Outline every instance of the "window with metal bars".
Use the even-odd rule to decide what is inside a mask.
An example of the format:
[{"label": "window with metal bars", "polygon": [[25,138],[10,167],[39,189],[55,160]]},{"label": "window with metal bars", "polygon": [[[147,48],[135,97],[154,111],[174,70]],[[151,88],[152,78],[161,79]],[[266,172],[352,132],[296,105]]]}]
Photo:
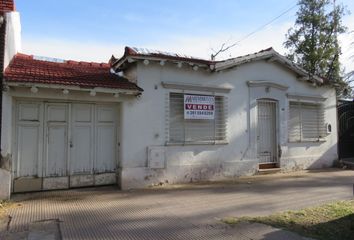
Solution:
[{"label": "window with metal bars", "polygon": [[322,140],[325,136],[326,131],[325,126],[324,116],[324,112],[322,104],[311,103],[293,102],[289,102],[289,113],[288,132],[289,142],[295,142],[318,141]]},{"label": "window with metal bars", "polygon": [[169,96],[169,135],[168,142],[171,143],[181,144],[206,143],[226,143],[226,124],[227,120],[226,101],[226,97],[222,96],[215,96],[215,110],[214,119],[210,120],[192,119],[184,119],[184,93],[170,93]]}]

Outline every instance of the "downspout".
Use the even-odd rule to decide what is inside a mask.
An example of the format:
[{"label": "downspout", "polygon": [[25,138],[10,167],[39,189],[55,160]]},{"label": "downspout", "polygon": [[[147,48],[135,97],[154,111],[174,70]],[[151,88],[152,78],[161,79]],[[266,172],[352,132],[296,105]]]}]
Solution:
[{"label": "downspout", "polygon": [[245,150],[242,155],[241,160],[245,160],[244,159],[248,153],[249,149],[251,145],[251,112],[250,114],[251,106],[251,98],[250,85],[249,87],[247,83],[248,89],[248,104],[247,121],[247,126],[248,140],[248,144]]},{"label": "downspout", "polygon": [[[4,15],[4,13],[1,13],[0,18],[0,65],[0,164],[2,161],[2,156],[1,151],[2,151],[1,147],[2,139],[2,108],[3,92],[4,74],[4,70],[5,50],[5,41],[6,27],[6,23]],[[0,166],[1,168],[1,163]]]}]

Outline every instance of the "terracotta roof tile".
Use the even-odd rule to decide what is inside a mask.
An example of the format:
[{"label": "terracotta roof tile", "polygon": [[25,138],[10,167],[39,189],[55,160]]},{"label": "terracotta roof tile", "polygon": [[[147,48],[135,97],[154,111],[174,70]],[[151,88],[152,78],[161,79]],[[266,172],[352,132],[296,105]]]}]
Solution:
[{"label": "terracotta roof tile", "polygon": [[179,61],[197,64],[209,65],[214,64],[214,61],[208,60],[203,59],[185,55],[184,54],[180,54],[167,52],[155,50],[151,50],[144,48],[129,47],[125,47],[125,51],[123,56],[119,59],[115,59],[113,55],[111,59],[112,66],[120,65],[126,61],[128,57],[139,57],[154,58],[173,61]]},{"label": "terracotta roof tile", "polygon": [[92,88],[97,87],[119,89],[143,91],[143,90],[133,83],[124,78],[110,72],[110,64],[100,63],[79,62],[70,60],[61,62],[56,62],[34,59],[33,56],[18,53],[13,59],[5,71],[5,81],[8,82],[31,83],[50,84],[77,86],[85,88]]},{"label": "terracotta roof tile", "polygon": [[126,46],[124,54],[121,58],[117,59],[113,56],[110,60],[112,66],[122,65],[127,61],[128,57],[133,57],[159,58],[163,60],[178,61],[186,62],[194,64],[202,64],[206,65],[210,67],[214,66],[219,63],[235,59],[247,57],[252,55],[261,53],[274,51],[272,47],[259,51],[259,52],[225,60],[218,61],[214,60],[208,60],[200,58],[189,56],[187,55],[168,52],[143,48],[130,47]]}]

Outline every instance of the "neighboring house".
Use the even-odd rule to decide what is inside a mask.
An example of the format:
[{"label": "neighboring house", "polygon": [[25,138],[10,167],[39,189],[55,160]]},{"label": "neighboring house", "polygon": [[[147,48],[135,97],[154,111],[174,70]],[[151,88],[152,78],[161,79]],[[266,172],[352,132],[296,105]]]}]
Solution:
[{"label": "neighboring house", "polygon": [[[110,65],[69,61],[53,62],[18,53],[18,48],[11,49],[11,62],[6,69],[4,79],[2,131],[1,149],[10,177],[7,187],[13,192],[54,189],[111,184],[118,184],[122,189],[143,187],[153,184],[187,182],[222,179],[255,174],[260,171],[290,171],[303,169],[329,167],[337,157],[336,91],[317,77],[309,77],[306,72],[270,48],[257,53],[222,61],[211,61],[174,54],[127,47],[121,59],[111,58]],[[19,39],[18,32],[14,26],[14,37],[8,34],[5,39]],[[15,43],[6,45],[6,49],[19,44]]]},{"label": "neighboring house", "polygon": [[8,198],[11,192],[35,191],[49,189],[59,189],[72,187],[113,184],[117,184],[118,158],[118,142],[120,123],[120,102],[135,99],[144,91],[134,83],[110,71],[110,64],[91,63],[40,58],[27,55],[21,53],[20,23],[19,14],[12,9],[6,9],[4,21],[6,25],[6,33],[1,37],[4,37],[5,54],[4,61],[5,72],[3,78],[1,145],[0,198]]}]

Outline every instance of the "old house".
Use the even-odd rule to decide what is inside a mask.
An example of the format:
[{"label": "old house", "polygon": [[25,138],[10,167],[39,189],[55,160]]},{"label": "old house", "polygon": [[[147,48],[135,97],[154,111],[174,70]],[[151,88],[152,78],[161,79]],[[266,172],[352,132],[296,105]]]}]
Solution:
[{"label": "old house", "polygon": [[122,58],[111,58],[108,64],[52,60],[21,54],[19,15],[12,10],[5,13],[6,30],[2,106],[1,149],[3,168],[0,173],[2,180],[1,187],[9,192],[33,191],[112,184],[118,184],[122,189],[143,187],[153,184],[222,179],[271,171],[290,171],[302,169],[329,167],[337,157],[336,91],[318,77],[309,75],[303,70],[271,48],[252,54],[222,61],[211,61],[177,54],[127,47]]},{"label": "old house", "polygon": [[321,78],[308,76],[306,72],[270,48],[256,53],[223,61],[215,62],[162,52],[127,47],[124,56],[119,59],[111,59],[113,69],[144,89],[143,94],[136,100],[122,104],[120,113],[122,118],[120,156],[121,171],[120,175],[123,188],[135,187],[158,182],[173,182],[206,180],[255,174],[264,171],[289,171],[303,169],[329,167],[337,157],[336,94],[333,88],[325,84]]}]

